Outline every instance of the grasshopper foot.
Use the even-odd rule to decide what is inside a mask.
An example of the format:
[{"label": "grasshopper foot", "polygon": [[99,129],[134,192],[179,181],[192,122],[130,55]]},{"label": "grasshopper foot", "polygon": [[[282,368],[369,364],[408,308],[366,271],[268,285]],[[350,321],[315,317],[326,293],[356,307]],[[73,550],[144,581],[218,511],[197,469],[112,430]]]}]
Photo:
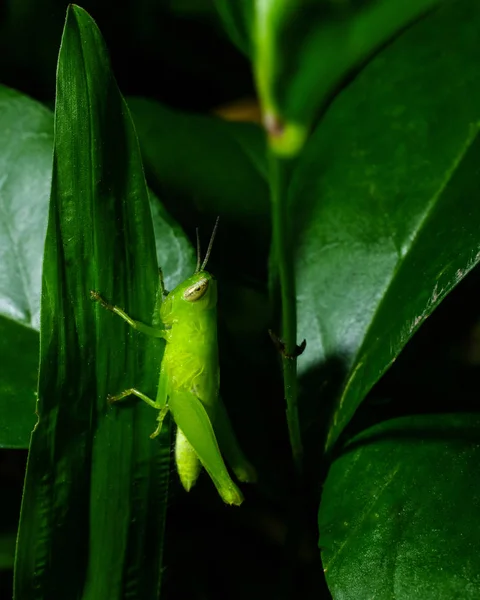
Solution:
[{"label": "grasshopper foot", "polygon": [[162,423],[159,423],[159,424],[153,433],[149,436],[151,440],[152,439],[154,439],[159,435],[161,431]]},{"label": "grasshopper foot", "polygon": [[93,301],[100,303],[101,306],[108,310],[109,310],[113,311],[114,307],[107,302],[98,291],[92,290],[90,290],[90,299]]},{"label": "grasshopper foot", "polygon": [[107,402],[110,406],[111,405],[118,400],[118,398],[112,395],[108,394],[107,397]]}]

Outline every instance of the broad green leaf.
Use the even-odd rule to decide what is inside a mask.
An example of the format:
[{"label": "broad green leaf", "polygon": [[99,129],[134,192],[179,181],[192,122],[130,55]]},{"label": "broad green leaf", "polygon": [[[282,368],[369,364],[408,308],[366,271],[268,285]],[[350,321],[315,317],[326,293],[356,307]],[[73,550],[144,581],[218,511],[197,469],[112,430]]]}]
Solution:
[{"label": "broad green leaf", "polygon": [[1,363],[0,376],[0,448],[28,448],[31,434],[37,420],[35,413],[36,390],[38,375],[39,336],[37,331],[21,325],[16,321],[0,317],[0,359]]},{"label": "broad green leaf", "polygon": [[[480,79],[478,73],[480,49],[476,33],[480,24],[480,7],[464,1],[447,6],[410,29],[380,55],[336,99],[303,153],[290,188],[293,213],[296,217],[296,266],[299,328],[298,339],[307,338],[307,349],[298,362],[305,390],[321,398],[322,407],[335,398],[333,418],[328,431],[327,448],[331,448],[368,391],[392,363],[408,340],[445,296],[480,259],[480,204],[476,199],[480,176],[477,166],[480,159]],[[443,39],[449,38],[449,51],[445,52]]]},{"label": "broad green leaf", "polygon": [[149,184],[166,204],[167,208],[194,232],[195,227],[202,225],[202,230],[212,227],[216,217],[220,215],[219,239],[228,230],[229,261],[230,268],[261,265],[259,258],[268,253],[270,215],[264,135],[260,128],[252,124],[227,122],[215,117],[177,112],[148,99],[130,98],[128,101],[139,137]]},{"label": "broad green leaf", "polygon": [[480,530],[477,525],[480,506],[480,496],[477,483],[480,476],[480,418],[478,414],[442,414],[405,417],[384,422],[359,434],[348,443],[332,466],[324,486],[319,515],[320,544],[327,581],[334,600],[361,600],[373,598],[404,600],[449,600],[453,598],[476,599],[480,594],[480,557],[476,550],[480,544]]},{"label": "broad green leaf", "polygon": [[[148,438],[156,419],[155,411],[137,402],[127,402],[118,407],[107,407],[106,395],[134,386],[154,396],[162,347],[131,330],[118,318],[90,301],[88,292],[94,288],[144,322],[152,320],[158,278],[152,222],[138,145],[129,112],[114,80],[101,34],[89,15],[76,6],[69,7],[58,61],[53,175],[43,269],[41,320],[41,343],[38,406],[39,422],[32,436],[21,514],[15,569],[15,600],[47,599],[154,598],[158,596],[170,458],[169,430],[154,442]],[[182,237],[165,222],[163,228],[169,240]]]},{"label": "broad green leaf", "polygon": [[303,146],[312,123],[331,95],[352,70],[359,67],[369,56],[408,24],[417,19],[438,4],[442,0],[368,0],[361,2],[336,2],[332,0],[235,0],[216,0],[217,7],[226,27],[234,42],[249,53],[252,61],[259,95],[271,146],[276,153],[288,156],[296,155]]},{"label": "broad green leaf", "polygon": [[158,263],[161,267],[164,275],[164,282],[166,290],[171,290],[193,273],[196,263],[196,254],[188,239],[179,225],[175,222],[162,205],[160,201],[152,191],[149,191],[150,206],[154,232],[156,250]]},{"label": "broad green leaf", "polygon": [[0,447],[24,447],[35,424],[35,392],[37,384],[38,356],[38,336],[40,305],[40,287],[43,249],[47,218],[48,195],[50,186],[53,134],[53,118],[51,112],[38,103],[13,90],[0,86],[0,362],[1,366],[0,387]]}]

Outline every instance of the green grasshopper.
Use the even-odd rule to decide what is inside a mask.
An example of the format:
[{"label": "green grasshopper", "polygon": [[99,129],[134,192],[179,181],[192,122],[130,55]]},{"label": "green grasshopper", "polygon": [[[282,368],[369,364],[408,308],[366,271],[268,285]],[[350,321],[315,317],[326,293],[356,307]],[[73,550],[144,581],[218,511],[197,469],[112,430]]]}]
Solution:
[{"label": "green grasshopper", "polygon": [[134,395],[159,411],[157,427],[150,437],[154,438],[160,434],[164,418],[170,410],[177,425],[175,456],[178,473],[183,486],[188,492],[195,483],[203,466],[210,476],[224,502],[239,506],[243,500],[243,495],[231,478],[223,460],[220,447],[239,482],[251,482],[256,480],[255,470],[245,458],[238,444],[225,408],[219,394],[219,365],[217,339],[217,285],[213,276],[205,270],[212,248],[218,224],[217,219],[203,263],[201,263],[199,236],[197,230],[197,266],[193,275],[180,284],[171,293],[165,290],[160,269],[160,289],[163,299],[160,308],[160,318],[166,329],[149,326],[133,319],[119,307],[110,304],[96,291],[90,291],[92,299],[119,316],[135,329],[147,335],[166,340],[166,347],[161,365],[159,382],[155,401],[135,388],[131,388],[114,396],[108,396],[109,404]]}]

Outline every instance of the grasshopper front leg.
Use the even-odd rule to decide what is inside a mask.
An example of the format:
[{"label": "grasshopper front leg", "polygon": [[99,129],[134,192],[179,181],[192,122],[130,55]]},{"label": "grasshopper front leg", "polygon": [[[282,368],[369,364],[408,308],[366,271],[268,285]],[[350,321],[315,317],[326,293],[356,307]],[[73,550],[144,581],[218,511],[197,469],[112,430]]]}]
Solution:
[{"label": "grasshopper front leg", "polygon": [[135,388],[130,388],[114,396],[110,395],[107,396],[107,400],[109,404],[125,399],[129,396],[133,395],[141,399],[148,404],[154,408],[160,408],[155,401],[150,398]]},{"label": "grasshopper front leg", "polygon": [[104,308],[118,315],[132,327],[137,330],[149,336],[159,338],[167,339],[167,333],[165,330],[149,326],[132,318],[123,310],[117,306],[108,303],[98,291],[90,290],[90,296],[93,301],[97,302]]}]

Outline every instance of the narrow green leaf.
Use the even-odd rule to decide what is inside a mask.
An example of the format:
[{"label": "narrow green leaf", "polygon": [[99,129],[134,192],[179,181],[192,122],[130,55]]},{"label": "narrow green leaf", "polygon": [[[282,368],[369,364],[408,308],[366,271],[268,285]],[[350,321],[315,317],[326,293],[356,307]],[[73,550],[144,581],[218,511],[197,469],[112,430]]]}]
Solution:
[{"label": "narrow green leaf", "polygon": [[41,266],[47,218],[48,196],[51,178],[51,163],[53,136],[53,118],[51,112],[40,104],[13,90],[0,86],[0,326],[0,447],[26,447],[35,422],[35,391],[37,385]]},{"label": "narrow green leaf", "polygon": [[[126,402],[120,407],[107,407],[106,396],[132,386],[154,396],[163,344],[146,340],[113,315],[89,300],[90,289],[98,290],[142,321],[152,321],[158,278],[152,222],[139,150],[129,112],[114,80],[101,34],[89,15],[76,6],[69,7],[58,62],[53,176],[44,260],[41,317],[41,343],[38,408],[39,422],[32,437],[21,515],[15,570],[15,600],[80,598],[84,600],[158,597],[170,458],[169,429],[156,442],[149,439],[157,414],[141,402]],[[181,236],[166,221],[162,226],[169,239]]]},{"label": "narrow green leaf", "polygon": [[[480,204],[474,200],[480,181],[477,165],[480,158],[480,88],[478,72],[480,53],[476,32],[480,24],[480,7],[462,1],[446,7],[414,26],[370,64],[356,81],[337,98],[300,159],[290,190],[296,222],[296,260],[299,338],[307,338],[307,349],[298,362],[304,385],[317,397],[322,388],[322,405],[336,397],[333,417],[328,433],[327,448],[331,448],[369,390],[387,369],[416,330],[438,304],[480,259]],[[451,45],[447,54],[442,41],[448,36]]]},{"label": "narrow green leaf", "polygon": [[480,594],[480,558],[476,549],[480,544],[480,530],[477,526],[480,507],[480,496],[477,483],[480,476],[480,417],[472,414],[452,415],[447,414],[406,417],[384,422],[365,431],[351,440],[333,464],[324,486],[319,515],[320,546],[328,584],[334,600],[359,600],[374,598],[402,600],[449,600],[457,598],[476,600]]}]

